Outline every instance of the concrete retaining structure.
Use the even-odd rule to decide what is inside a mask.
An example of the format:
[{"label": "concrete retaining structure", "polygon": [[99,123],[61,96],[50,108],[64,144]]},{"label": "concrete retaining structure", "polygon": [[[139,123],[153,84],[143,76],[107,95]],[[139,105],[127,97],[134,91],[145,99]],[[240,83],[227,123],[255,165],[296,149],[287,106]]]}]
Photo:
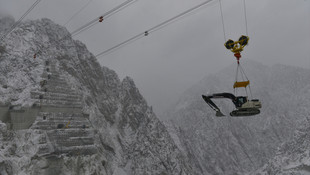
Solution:
[{"label": "concrete retaining structure", "polygon": [[0,120],[6,123],[8,127],[17,130],[27,129],[30,128],[35,130],[39,135],[39,148],[38,155],[64,154],[63,153],[72,155],[93,154],[97,152],[97,148],[95,146],[94,141],[95,134],[89,119],[89,115],[82,112],[82,99],[80,94],[76,93],[74,89],[68,85],[65,78],[56,68],[56,64],[50,61],[50,64],[46,64],[46,70],[51,70],[43,73],[42,78],[43,79],[40,84],[41,88],[30,93],[31,99],[36,101],[31,108],[25,108],[18,106],[0,105]]},{"label": "concrete retaining structure", "polygon": [[7,105],[0,105],[0,120],[5,123],[9,122],[10,120],[9,110],[9,106]]},{"label": "concrete retaining structure", "polygon": [[12,128],[13,130],[17,130],[28,129],[33,123],[34,122],[39,111],[39,108],[34,107],[32,108],[16,110],[10,110],[10,116]]}]

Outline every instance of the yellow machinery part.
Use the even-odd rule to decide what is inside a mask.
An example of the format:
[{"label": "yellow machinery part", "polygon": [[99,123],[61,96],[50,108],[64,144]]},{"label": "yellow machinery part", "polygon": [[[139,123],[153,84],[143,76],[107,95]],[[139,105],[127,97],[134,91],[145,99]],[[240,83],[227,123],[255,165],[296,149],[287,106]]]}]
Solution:
[{"label": "yellow machinery part", "polygon": [[228,49],[230,50],[234,53],[238,53],[242,52],[244,48],[247,44],[247,42],[244,46],[244,44],[241,44],[245,41],[249,42],[247,41],[249,41],[249,37],[247,36],[243,36],[241,37],[246,37],[246,40],[241,40],[235,41],[232,43],[230,44],[234,47]]},{"label": "yellow machinery part", "polygon": [[249,79],[248,81],[238,82],[237,81],[235,82],[233,87],[236,88],[243,87],[247,87],[250,83]]},{"label": "yellow machinery part", "polygon": [[246,45],[242,45],[238,44],[241,42],[239,41],[235,41],[234,46],[231,50],[233,53],[238,53],[242,52],[245,46]]},{"label": "yellow machinery part", "polygon": [[69,128],[70,121],[68,121],[68,122],[65,127],[65,128]]}]

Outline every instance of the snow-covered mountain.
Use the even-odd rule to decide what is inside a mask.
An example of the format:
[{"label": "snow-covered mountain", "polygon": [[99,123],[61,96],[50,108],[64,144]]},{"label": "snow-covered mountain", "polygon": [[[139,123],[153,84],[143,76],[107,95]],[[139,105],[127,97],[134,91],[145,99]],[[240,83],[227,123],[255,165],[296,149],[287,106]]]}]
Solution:
[{"label": "snow-covered mountain", "polygon": [[[310,116],[310,84],[309,80],[310,74],[310,70],[301,68],[281,65],[268,66],[249,60],[242,60],[241,63],[251,82],[253,97],[261,100],[262,104],[261,114],[249,117],[216,117],[214,111],[205,103],[201,97],[202,94],[218,93],[223,92],[233,92],[233,85],[235,78],[236,65],[232,65],[221,71],[216,74],[208,76],[188,90],[183,95],[176,104],[166,114],[169,119],[168,125],[175,141],[179,147],[188,157],[197,174],[244,174],[249,173],[261,167],[268,162],[269,159],[276,155],[278,147],[283,143],[294,138],[293,134],[300,123]],[[215,101],[222,109],[226,114],[233,109],[232,101],[223,99]]]},{"label": "snow-covered mountain", "polygon": [[[171,119],[165,126],[158,119],[139,92],[131,78],[127,77],[121,81],[114,71],[100,65],[84,44],[69,37],[60,40],[69,34],[67,30],[47,19],[32,21],[26,21],[13,31],[0,45],[0,113],[8,106],[13,107],[7,110],[15,112],[10,121],[0,122],[0,174],[106,174],[110,175],[169,174],[280,174],[305,174],[309,172],[309,147],[308,139],[310,108],[310,70],[282,65],[266,66],[253,61],[242,60],[243,66],[251,82],[253,97],[261,99],[263,107],[260,115],[245,118],[215,117],[214,113],[202,99],[200,95],[221,92],[232,92],[232,85],[234,81],[235,65],[207,77],[184,93],[178,102],[167,113],[167,118]],[[25,125],[12,125],[8,124],[17,114],[27,108],[40,109],[31,122],[30,129],[18,130]],[[8,29],[15,21],[9,17],[0,17],[0,34]],[[226,114],[232,109],[231,101],[227,100],[216,101]],[[72,111],[42,111],[51,106],[58,108],[72,108]],[[62,125],[67,124],[69,128],[57,128]],[[43,80],[47,80],[47,86],[42,86]],[[36,59],[32,58],[36,52]]]},{"label": "snow-covered mountain", "polygon": [[[120,80],[115,72],[106,67],[101,67],[94,56],[89,52],[84,44],[69,37],[62,39],[69,34],[67,30],[48,19],[29,21],[24,22],[0,43],[0,100],[2,106],[19,106],[23,109],[42,107],[29,130],[11,130],[8,123],[0,122],[0,174],[101,174],[118,175],[129,174],[135,175],[144,174],[192,174],[192,168],[186,163],[186,159],[176,145],[165,127],[158,119],[139,92],[131,78]],[[14,22],[13,18],[0,17],[0,34],[8,29]],[[72,111],[60,112],[51,109],[60,109],[61,107],[72,108]],[[14,114],[23,110],[12,108]],[[50,110],[50,112],[42,112],[43,107]],[[88,152],[90,146],[95,146],[92,152]],[[64,119],[66,123],[55,125]],[[62,128],[67,122],[68,129]],[[16,124],[16,128],[25,126]],[[67,148],[72,151],[66,153]],[[47,88],[42,88],[47,83]],[[36,52],[36,58],[33,57]]]},{"label": "snow-covered mountain", "polygon": [[309,116],[307,119],[301,122],[299,127],[294,133],[293,139],[281,145],[276,153],[275,157],[271,159],[261,168],[250,174],[261,175],[273,175],[277,174],[286,175],[301,175],[310,174],[310,153],[309,155],[310,147],[310,140],[309,135],[310,129]]}]

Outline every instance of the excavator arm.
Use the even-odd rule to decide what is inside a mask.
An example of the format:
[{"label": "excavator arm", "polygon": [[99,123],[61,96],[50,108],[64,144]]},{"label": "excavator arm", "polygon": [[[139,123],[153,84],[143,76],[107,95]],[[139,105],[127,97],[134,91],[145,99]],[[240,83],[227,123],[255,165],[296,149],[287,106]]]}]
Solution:
[{"label": "excavator arm", "polygon": [[233,103],[234,103],[237,108],[238,105],[237,100],[235,99],[237,99],[233,94],[229,93],[219,93],[210,95],[205,96],[207,95],[202,95],[202,97],[207,104],[215,111],[216,111],[216,116],[220,117],[221,116],[225,116],[220,110],[217,106],[211,99],[212,98],[226,98],[231,99]]},{"label": "excavator arm", "polygon": [[220,116],[218,117],[222,116],[225,116],[220,110],[214,102],[210,100],[210,96],[208,96],[202,95],[202,97],[209,106],[215,111],[216,111],[216,116]]}]

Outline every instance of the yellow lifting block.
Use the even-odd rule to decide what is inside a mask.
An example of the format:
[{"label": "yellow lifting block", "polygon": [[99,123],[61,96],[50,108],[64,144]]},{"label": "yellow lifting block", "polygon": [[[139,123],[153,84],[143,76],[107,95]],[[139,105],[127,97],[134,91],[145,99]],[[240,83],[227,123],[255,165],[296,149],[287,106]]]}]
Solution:
[{"label": "yellow lifting block", "polygon": [[224,44],[226,48],[230,50],[234,53],[238,53],[242,52],[244,47],[248,44],[249,38],[248,36],[242,35],[239,39],[238,41],[234,41],[230,39]]},{"label": "yellow lifting block", "polygon": [[233,86],[235,88],[243,87],[247,87],[250,83],[249,79],[248,81],[238,82],[236,81]]}]

